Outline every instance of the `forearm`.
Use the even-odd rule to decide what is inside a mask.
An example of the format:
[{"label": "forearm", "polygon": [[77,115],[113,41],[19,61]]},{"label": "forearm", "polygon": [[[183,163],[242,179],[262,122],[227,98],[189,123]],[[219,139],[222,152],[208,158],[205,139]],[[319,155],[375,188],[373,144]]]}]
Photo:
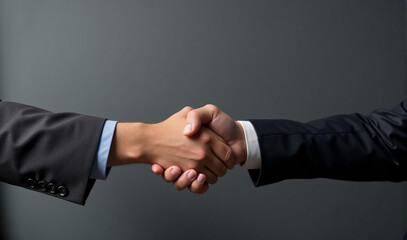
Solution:
[{"label": "forearm", "polygon": [[126,164],[135,163],[144,163],[151,164],[145,154],[148,143],[147,139],[148,137],[146,132],[147,130],[147,124],[135,122],[121,122],[116,125],[116,129],[114,133],[110,150],[107,165],[108,167]]}]

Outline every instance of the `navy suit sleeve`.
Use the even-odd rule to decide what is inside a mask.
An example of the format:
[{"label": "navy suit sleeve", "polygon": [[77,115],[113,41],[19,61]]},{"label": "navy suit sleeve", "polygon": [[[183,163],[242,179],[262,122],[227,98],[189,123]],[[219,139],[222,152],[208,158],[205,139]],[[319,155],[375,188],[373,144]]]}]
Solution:
[{"label": "navy suit sleeve", "polygon": [[287,179],[301,179],[324,178],[357,181],[402,181],[407,180],[407,102],[405,101],[391,110],[379,109],[374,111],[368,115],[363,115],[358,113],[334,116],[305,123],[287,120],[251,120],[258,136],[261,155],[261,168],[257,170],[250,170],[250,175],[256,187],[257,186],[278,182]]},{"label": "navy suit sleeve", "polygon": [[35,107],[9,102],[0,102],[0,181],[30,189],[83,205],[95,181],[89,178],[92,165],[98,146],[105,119],[72,113],[52,113]]}]

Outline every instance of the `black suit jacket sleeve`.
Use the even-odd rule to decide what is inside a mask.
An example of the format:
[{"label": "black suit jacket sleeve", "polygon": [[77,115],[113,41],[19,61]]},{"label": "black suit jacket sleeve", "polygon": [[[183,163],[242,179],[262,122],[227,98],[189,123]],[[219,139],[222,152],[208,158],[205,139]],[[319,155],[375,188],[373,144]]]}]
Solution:
[{"label": "black suit jacket sleeve", "polygon": [[261,155],[261,170],[250,170],[250,174],[255,185],[259,186],[276,182],[286,179],[294,179],[327,178],[357,181],[400,181],[407,180],[407,102],[405,101],[392,110],[378,109],[366,116],[357,113],[345,115],[339,115],[304,123],[287,120],[251,120],[258,136]]},{"label": "black suit jacket sleeve", "polygon": [[0,102],[0,180],[7,183],[35,190],[79,204],[84,204],[87,197],[94,183],[89,177],[94,157],[98,148],[99,140],[104,125],[105,119],[71,113],[52,113],[35,107],[9,102]]}]

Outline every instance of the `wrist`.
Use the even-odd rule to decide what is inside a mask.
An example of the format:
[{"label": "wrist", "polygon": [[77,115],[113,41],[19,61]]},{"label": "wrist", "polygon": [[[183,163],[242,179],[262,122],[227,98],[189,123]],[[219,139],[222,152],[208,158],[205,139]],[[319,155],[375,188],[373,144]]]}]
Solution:
[{"label": "wrist", "polygon": [[239,156],[236,156],[236,164],[242,164],[246,161],[247,157],[247,147],[245,135],[243,126],[237,121],[235,121],[237,131],[236,132],[237,136],[236,137],[237,140],[235,145],[237,145],[239,149],[239,151],[237,151],[239,154]]},{"label": "wrist", "polygon": [[113,138],[107,164],[109,166],[113,166],[126,164],[133,163],[147,163],[145,144],[146,144],[147,132],[148,124],[137,122],[121,122],[116,125],[115,132]]}]

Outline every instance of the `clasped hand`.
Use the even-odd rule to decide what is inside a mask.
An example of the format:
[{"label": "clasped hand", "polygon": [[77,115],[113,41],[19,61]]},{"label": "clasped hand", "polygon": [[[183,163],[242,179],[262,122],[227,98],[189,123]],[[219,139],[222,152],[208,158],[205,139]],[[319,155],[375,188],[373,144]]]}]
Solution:
[{"label": "clasped hand", "polygon": [[[174,189],[182,190],[188,187],[191,192],[202,194],[207,191],[209,187],[208,183],[213,185],[216,181],[217,177],[222,176],[226,173],[226,165],[230,170],[237,164],[245,162],[246,156],[246,144],[242,126],[226,114],[213,105],[207,105],[199,109],[185,108],[181,111],[183,114],[187,113],[184,130],[183,134],[191,139],[189,140],[200,140],[207,144],[207,149],[211,149],[214,154],[209,153],[205,154],[206,158],[201,157],[200,160],[203,160],[199,166],[205,165],[205,168],[189,167],[185,164],[189,161],[187,155],[183,159],[179,159],[178,164],[167,167],[169,164],[164,165],[158,162],[152,165],[152,171],[159,175],[163,175],[164,180],[168,182],[173,182]],[[209,142],[208,134],[215,140]],[[178,129],[173,130],[178,131]]]}]

